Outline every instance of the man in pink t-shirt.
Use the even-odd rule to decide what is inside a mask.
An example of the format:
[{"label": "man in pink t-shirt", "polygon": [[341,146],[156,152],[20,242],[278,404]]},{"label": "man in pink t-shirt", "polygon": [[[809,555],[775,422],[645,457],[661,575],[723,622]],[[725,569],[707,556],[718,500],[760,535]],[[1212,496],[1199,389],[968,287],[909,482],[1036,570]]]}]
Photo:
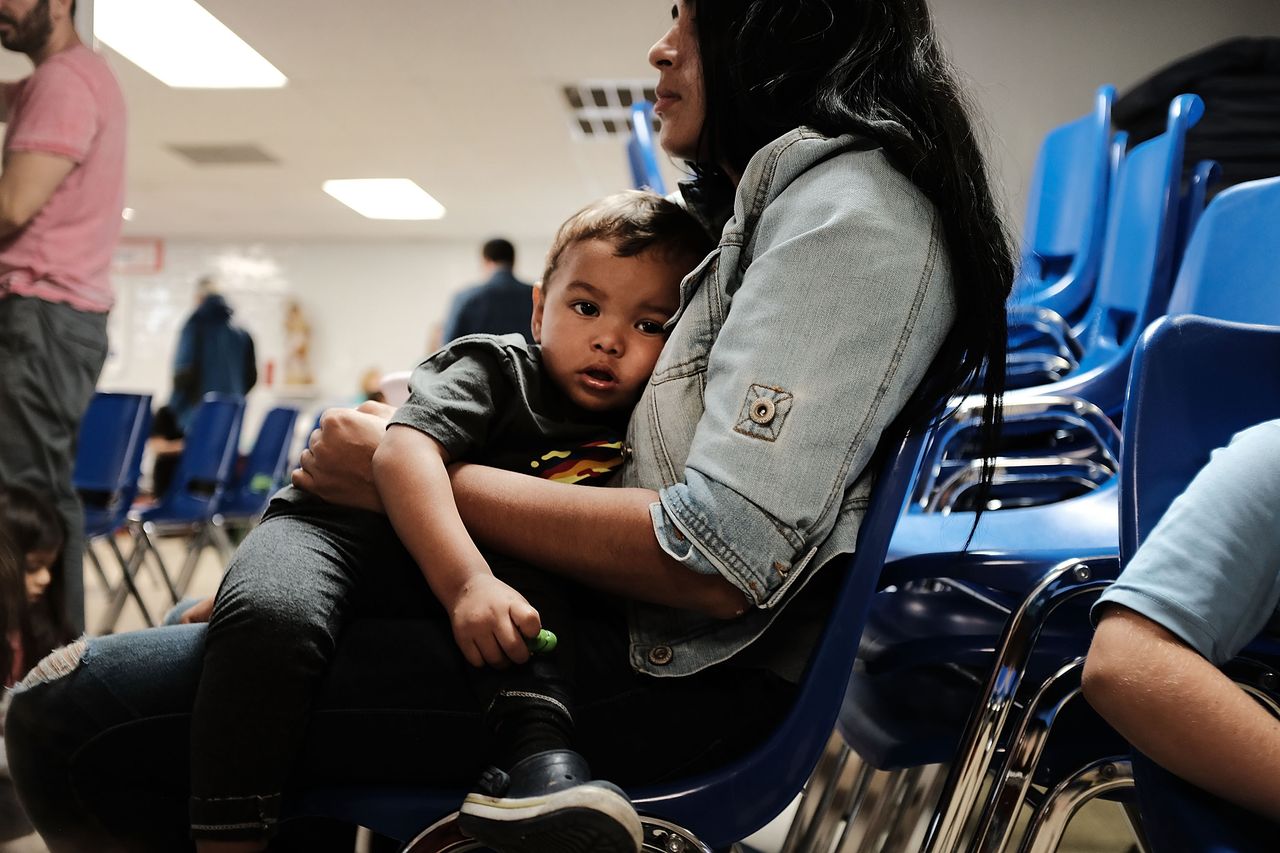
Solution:
[{"label": "man in pink t-shirt", "polygon": [[83,628],[83,512],[71,482],[78,426],[91,397],[107,353],[106,317],[114,299],[108,271],[121,226],[124,187],[125,111],[122,93],[105,60],[82,43],[73,27],[75,0],[0,0],[0,43],[5,49],[26,54],[34,62],[34,73],[19,82],[0,85],[0,118],[7,122],[0,179],[0,482],[33,488],[54,499],[67,529],[62,567],[68,617],[75,628]]}]

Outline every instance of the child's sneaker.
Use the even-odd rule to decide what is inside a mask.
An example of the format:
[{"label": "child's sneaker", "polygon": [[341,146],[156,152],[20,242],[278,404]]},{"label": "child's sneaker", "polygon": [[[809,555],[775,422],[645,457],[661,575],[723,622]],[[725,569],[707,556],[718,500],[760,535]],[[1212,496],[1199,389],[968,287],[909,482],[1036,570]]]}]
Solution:
[{"label": "child's sneaker", "polygon": [[460,810],[459,827],[463,832],[499,853],[641,853],[642,833],[639,817],[624,792],[611,783],[591,780],[584,757],[568,749],[537,753],[515,764],[508,773],[491,769],[481,778],[478,791],[467,795]]}]

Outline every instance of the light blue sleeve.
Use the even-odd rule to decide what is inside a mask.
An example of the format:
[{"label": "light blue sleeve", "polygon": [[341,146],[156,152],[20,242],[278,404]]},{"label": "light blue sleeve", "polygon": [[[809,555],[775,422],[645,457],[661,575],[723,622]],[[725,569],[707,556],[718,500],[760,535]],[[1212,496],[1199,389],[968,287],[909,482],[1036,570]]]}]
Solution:
[{"label": "light blue sleeve", "polygon": [[849,158],[834,158],[797,178],[761,215],[753,243],[743,251],[750,259],[710,354],[706,373],[705,410],[697,425],[681,482],[660,491],[665,518],[654,526],[664,550],[696,571],[717,571],[738,586],[760,608],[778,604],[835,525],[845,493],[866,467],[884,430],[916,388],[951,326],[954,306],[943,238],[932,206],[885,164],[877,183],[849,166]]},{"label": "light blue sleeve", "polygon": [[1216,666],[1229,661],[1267,625],[1280,601],[1280,421],[1270,421],[1238,433],[1227,447],[1214,451],[1210,461],[1171,505],[1120,576],[1094,606],[1095,615],[1106,605],[1121,605],[1144,616],[1177,635]]}]

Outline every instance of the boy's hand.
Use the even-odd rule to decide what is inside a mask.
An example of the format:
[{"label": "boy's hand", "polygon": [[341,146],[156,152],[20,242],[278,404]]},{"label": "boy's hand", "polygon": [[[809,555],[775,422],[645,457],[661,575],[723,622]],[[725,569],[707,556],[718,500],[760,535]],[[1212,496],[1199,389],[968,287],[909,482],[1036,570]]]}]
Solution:
[{"label": "boy's hand", "polygon": [[525,638],[536,637],[541,627],[540,615],[516,590],[491,575],[483,575],[469,580],[448,609],[455,639],[467,662],[478,668],[487,665],[498,669],[527,662],[530,656]]}]

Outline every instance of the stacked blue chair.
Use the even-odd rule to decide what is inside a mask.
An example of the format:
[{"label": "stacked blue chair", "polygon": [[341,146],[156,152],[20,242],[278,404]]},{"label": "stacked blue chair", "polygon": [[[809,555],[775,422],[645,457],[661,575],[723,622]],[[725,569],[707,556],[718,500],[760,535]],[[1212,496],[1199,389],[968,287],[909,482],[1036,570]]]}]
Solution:
[{"label": "stacked blue chair", "polygon": [[[1047,504],[987,512],[977,536],[983,547],[1008,548],[1039,547],[1026,536],[1047,529],[1063,529],[1071,517],[1087,516],[1088,545],[1114,543],[1118,431],[1104,421],[1119,418],[1132,351],[1143,328],[1167,308],[1179,217],[1180,181],[1186,133],[1203,115],[1203,104],[1195,95],[1183,95],[1172,101],[1167,132],[1134,148],[1121,164],[1114,193],[1101,272],[1083,340],[1084,356],[1077,371],[1059,382],[1008,392],[1004,408],[1010,424],[1009,440],[1033,444],[1042,435],[1047,447],[1019,451],[1012,462],[1000,460],[997,475],[1011,494],[1019,487],[1019,466],[1037,465],[1031,477],[1053,481],[1056,468],[1059,493],[1048,492]],[[894,555],[962,551],[975,517],[963,502],[966,488],[977,483],[977,468],[966,447],[979,422],[981,401],[964,400],[926,454],[913,505],[918,512],[900,525],[890,552]],[[934,497],[940,486],[948,485],[948,502],[940,506]],[[1077,548],[1081,541],[1073,536],[1067,545]]]},{"label": "stacked blue chair", "polygon": [[[155,506],[129,513],[129,524],[133,537],[133,550],[124,569],[133,578],[149,555],[155,561],[173,604],[177,603],[195,571],[196,562],[209,536],[209,524],[230,481],[237,455],[239,437],[244,408],[244,397],[212,393],[206,395],[194,414],[184,440],[184,448],[170,489]],[[166,566],[154,541],[158,536],[184,535],[189,538],[184,565],[175,579]],[[108,631],[114,627],[125,601],[126,591],[119,588],[108,604],[105,622]]]},{"label": "stacked blue chair", "polygon": [[[1150,329],[1135,361],[1131,398],[1136,402],[1124,428],[1128,451],[1123,476],[1127,498],[1122,504],[1122,559],[1126,565],[1174,500],[1208,460],[1212,451],[1227,444],[1235,432],[1280,417],[1280,369],[1241,371],[1239,365],[1280,365],[1280,326],[1266,327],[1186,315],[1168,318]],[[1181,782],[1140,756],[1135,756],[1138,799],[1153,853],[1266,850],[1274,848],[1274,825]],[[1256,638],[1224,671],[1246,690],[1280,717],[1273,672],[1280,659],[1277,637]],[[1271,208],[1258,214],[1274,217],[1280,212],[1280,189],[1277,185]],[[1258,278],[1260,288],[1280,285],[1273,270]],[[1247,300],[1231,306],[1241,314],[1253,314]]]},{"label": "stacked blue chair", "polygon": [[1025,224],[1025,237],[1018,279],[1014,282],[1010,321],[1010,345],[1013,353],[1034,347],[1043,338],[1053,342],[1053,350],[1071,355],[1072,341],[1061,333],[1063,326],[1078,323],[1090,303],[1101,258],[1111,174],[1111,110],[1115,95],[1114,87],[1104,86],[1097,91],[1091,113],[1050,131],[1042,144],[1031,180]]},{"label": "stacked blue chair", "polygon": [[[644,822],[647,850],[725,851],[772,820],[787,807],[813,771],[836,719],[869,602],[895,522],[901,512],[921,452],[922,437],[905,439],[881,467],[871,502],[858,535],[857,551],[825,569],[844,576],[830,617],[801,682],[795,705],[770,739],[753,752],[723,768],[699,777],[628,792]],[[465,794],[461,791],[356,788],[297,791],[285,802],[290,816],[326,816],[351,821],[393,838],[406,839],[416,836],[406,853],[441,853],[479,848],[459,834],[452,814]],[[423,824],[436,816],[442,819],[420,834]]]},{"label": "stacked blue chair", "polygon": [[636,189],[645,189],[662,195],[666,194],[665,183],[660,170],[657,157],[657,147],[653,132],[653,105],[647,101],[633,105],[630,116],[632,131],[627,148],[629,165],[632,173],[633,185]]},{"label": "stacked blue chair", "polygon": [[80,423],[76,458],[73,473],[73,483],[84,504],[86,554],[109,594],[115,594],[116,587],[109,579],[94,547],[96,541],[106,542],[122,573],[120,589],[138,605],[148,625],[153,623],[134,582],[133,574],[125,570],[127,562],[115,539],[116,532],[126,525],[128,512],[137,492],[142,456],[150,432],[151,417],[151,395],[104,393],[96,393]]},{"label": "stacked blue chair", "polygon": [[[895,590],[877,597],[862,641],[861,659],[841,721],[841,731],[863,757],[879,767],[910,767],[955,757],[925,850],[963,850],[965,825],[977,814],[975,849],[1002,849],[1010,839],[1017,810],[1028,796],[1030,783],[1052,745],[1049,735],[1078,701],[1080,660],[1089,640],[1083,606],[1118,573],[1120,552],[1130,553],[1155,520],[1141,517],[1131,499],[1121,501],[1125,527],[1106,551],[1067,546],[1055,552],[1034,547],[1069,537],[1073,532],[1042,528],[1025,532],[1024,547],[988,553],[924,555],[898,561],[888,567],[880,583]],[[1242,325],[1246,322],[1280,327],[1280,265],[1275,264],[1273,247],[1280,244],[1280,178],[1236,186],[1217,197],[1204,213],[1189,244],[1169,306],[1170,316],[1154,324],[1137,349],[1125,417],[1125,461],[1120,488],[1124,495],[1135,494],[1134,471],[1139,469],[1171,499],[1208,456],[1193,449],[1226,438],[1225,426],[1187,438],[1183,422],[1210,419],[1221,408],[1244,408],[1249,418],[1280,407],[1272,386],[1280,381],[1280,370],[1241,369],[1241,365],[1277,365],[1273,350],[1250,351],[1237,341],[1232,360],[1195,345],[1206,329],[1230,329],[1237,338],[1277,336],[1280,332]],[[1028,838],[1042,850],[1060,833],[1064,819],[1091,794],[1128,785],[1128,762],[1117,758],[1114,735],[1094,720],[1060,748],[1091,764],[1062,780],[1042,805]],[[983,659],[988,678],[962,736],[946,721],[946,684],[927,672],[930,665],[969,668]],[[927,715],[886,717],[881,708],[895,707],[893,693],[921,692],[937,699]],[[1154,418],[1144,400],[1153,375],[1182,390],[1164,394],[1175,415]],[[1153,344],[1168,339],[1189,352],[1156,373],[1148,365]],[[996,782],[981,802],[979,791],[993,769]],[[1053,613],[1067,617],[1065,629],[1048,624]],[[1145,444],[1133,437],[1139,428],[1149,431]],[[1008,749],[997,766],[996,749]],[[1190,388],[1214,387],[1213,395]],[[928,583],[943,585],[938,594]]]},{"label": "stacked blue chair", "polygon": [[269,411],[264,419],[245,464],[219,502],[211,523],[210,536],[227,561],[234,549],[227,529],[251,526],[260,518],[273,494],[286,483],[290,469],[290,451],[295,428],[299,414],[297,409],[290,407],[276,407]]}]

